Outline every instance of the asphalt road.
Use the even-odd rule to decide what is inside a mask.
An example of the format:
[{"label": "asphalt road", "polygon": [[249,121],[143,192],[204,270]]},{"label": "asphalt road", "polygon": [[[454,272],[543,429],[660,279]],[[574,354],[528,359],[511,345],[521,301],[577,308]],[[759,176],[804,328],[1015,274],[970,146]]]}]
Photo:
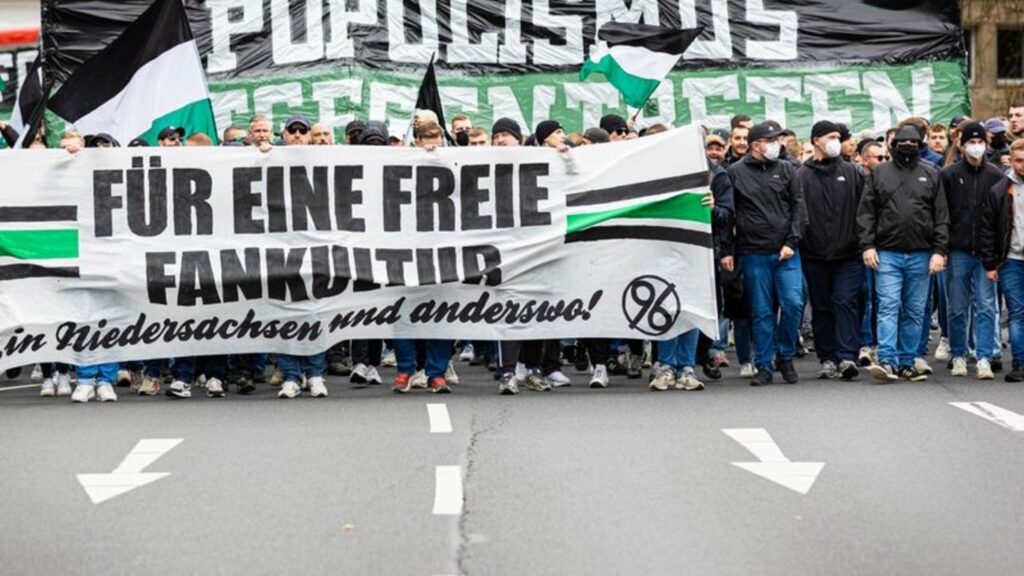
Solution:
[{"label": "asphalt road", "polygon": [[[117,404],[72,405],[67,398],[41,399],[26,378],[0,383],[0,574],[111,574],[608,575],[671,574],[706,575],[1022,574],[1024,567],[1024,425],[1010,413],[1024,414],[1024,385],[936,377],[924,384],[873,385],[866,377],[854,383],[805,381],[795,386],[749,387],[734,368],[705,391],[650,393],[641,382],[616,379],[608,390],[587,390],[584,376],[567,368],[577,385],[552,392],[499,397],[488,372],[461,364],[462,382],[451,395],[392,395],[387,386],[353,389],[345,379],[329,378],[330,398],[279,400],[268,386],[250,397],[172,399],[122,396]],[[180,443],[142,468],[170,474],[95,505],[76,475],[113,472],[142,439],[181,439]],[[732,464],[759,461],[755,453],[722,430],[764,429],[789,461],[825,463],[805,495]],[[999,424],[949,404],[954,402],[979,402]],[[443,404],[432,425],[443,429],[446,409],[452,432],[432,433],[427,404]],[[813,374],[811,362],[797,364],[807,378]]]}]

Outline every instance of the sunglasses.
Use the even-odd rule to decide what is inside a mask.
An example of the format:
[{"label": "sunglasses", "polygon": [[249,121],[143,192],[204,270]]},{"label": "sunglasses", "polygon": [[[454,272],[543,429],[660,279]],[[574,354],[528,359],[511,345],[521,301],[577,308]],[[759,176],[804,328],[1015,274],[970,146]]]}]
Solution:
[{"label": "sunglasses", "polygon": [[293,135],[298,134],[305,135],[309,133],[309,129],[304,126],[298,125],[292,125],[287,128],[287,132]]},{"label": "sunglasses", "polygon": [[869,159],[875,159],[883,161],[887,161],[890,160],[890,156],[886,155],[876,155],[870,156],[870,155],[866,157]]},{"label": "sunglasses", "polygon": [[164,139],[173,142],[180,142],[180,137],[176,135],[166,138]]},{"label": "sunglasses", "polygon": [[628,128],[619,128],[614,131],[614,133],[618,135],[623,136],[627,135],[629,132]]}]

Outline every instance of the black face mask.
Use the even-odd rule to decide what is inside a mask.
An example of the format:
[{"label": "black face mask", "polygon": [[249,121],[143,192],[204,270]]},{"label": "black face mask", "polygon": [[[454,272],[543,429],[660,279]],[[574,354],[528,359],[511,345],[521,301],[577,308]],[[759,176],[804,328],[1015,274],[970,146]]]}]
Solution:
[{"label": "black face mask", "polygon": [[907,166],[911,164],[919,158],[920,153],[920,149],[917,144],[905,143],[896,144],[893,160],[900,165]]},{"label": "black face mask", "polygon": [[992,138],[991,147],[995,150],[999,150],[1003,149],[1006,145],[1006,139],[1004,133],[995,133]]},{"label": "black face mask", "polygon": [[469,146],[469,135],[467,129],[456,133],[455,139],[458,146]]}]

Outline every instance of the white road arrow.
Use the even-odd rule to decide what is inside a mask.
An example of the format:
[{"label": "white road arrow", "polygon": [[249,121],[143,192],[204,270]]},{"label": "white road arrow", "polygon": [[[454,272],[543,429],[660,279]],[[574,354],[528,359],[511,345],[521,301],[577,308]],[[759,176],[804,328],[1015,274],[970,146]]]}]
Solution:
[{"label": "white road arrow", "polygon": [[101,474],[78,474],[77,478],[91,500],[96,505],[112,498],[170,475],[170,473],[144,473],[144,469],[183,441],[183,439],[142,439],[111,473]]},{"label": "white road arrow", "polygon": [[820,462],[792,462],[786,457],[767,431],[762,428],[750,428],[748,429],[721,429],[724,433],[739,443],[756,457],[760,462],[732,462],[733,465],[762,477],[768,480],[802,494],[807,494],[820,474],[825,464]]}]

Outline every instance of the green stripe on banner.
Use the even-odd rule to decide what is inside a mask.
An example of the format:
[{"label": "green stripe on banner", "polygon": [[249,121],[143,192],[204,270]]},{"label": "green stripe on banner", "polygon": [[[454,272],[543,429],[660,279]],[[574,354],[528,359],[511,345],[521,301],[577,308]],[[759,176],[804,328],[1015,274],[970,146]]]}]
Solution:
[{"label": "green stripe on banner", "polygon": [[160,131],[168,127],[181,127],[185,129],[187,137],[199,132],[203,133],[210,137],[216,146],[219,142],[211,101],[207,99],[194,102],[154,120],[148,131],[139,136],[153,146],[157,145],[157,137]]},{"label": "green stripe on banner", "polygon": [[34,259],[48,259],[75,258],[79,256],[78,230],[70,229],[62,230],[14,230],[0,231],[0,256],[7,256],[25,260]]},{"label": "green stripe on banner", "polygon": [[702,205],[704,194],[694,193],[683,193],[664,200],[634,205],[606,211],[583,214],[569,214],[567,220],[567,233],[571,234],[609,220],[619,218],[684,220],[705,224],[711,224],[711,211],[709,207]]},{"label": "green stripe on banner", "polygon": [[612,85],[622,93],[624,102],[635,108],[643,107],[649,98],[661,83],[661,79],[655,80],[637,77],[623,70],[611,55],[605,55],[597,62],[587,59],[581,70],[580,77],[584,78],[594,72],[602,73]]}]

